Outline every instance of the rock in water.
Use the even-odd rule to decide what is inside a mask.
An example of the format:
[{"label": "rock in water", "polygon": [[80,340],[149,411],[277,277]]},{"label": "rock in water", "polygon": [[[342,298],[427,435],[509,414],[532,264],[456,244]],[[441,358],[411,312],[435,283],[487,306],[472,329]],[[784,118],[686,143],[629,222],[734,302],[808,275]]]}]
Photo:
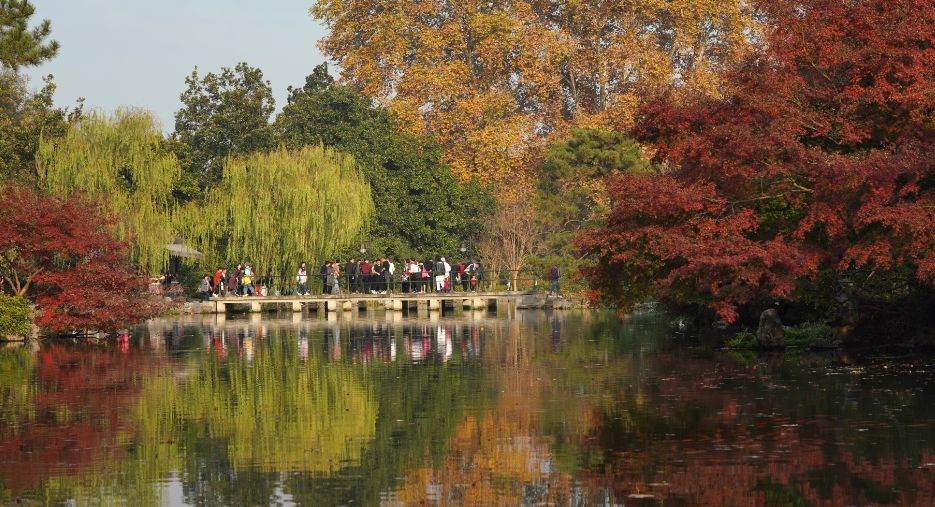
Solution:
[{"label": "rock in water", "polygon": [[768,309],[761,314],[757,331],[757,339],[758,345],[762,348],[784,348],[784,331],[777,309]]},{"label": "rock in water", "polygon": [[786,334],[782,327],[782,322],[779,318],[779,313],[775,308],[771,308],[760,314],[760,325],[756,330],[756,341],[763,349],[778,349],[784,347]]},{"label": "rock in water", "polygon": [[524,295],[521,299],[517,306],[518,308],[523,309],[539,309],[544,307],[546,301],[545,296],[539,295]]}]

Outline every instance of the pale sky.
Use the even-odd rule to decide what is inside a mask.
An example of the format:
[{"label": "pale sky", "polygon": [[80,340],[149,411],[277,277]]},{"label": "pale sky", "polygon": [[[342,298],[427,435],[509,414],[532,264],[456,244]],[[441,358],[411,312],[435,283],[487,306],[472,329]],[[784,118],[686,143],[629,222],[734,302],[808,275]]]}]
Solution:
[{"label": "pale sky", "polygon": [[53,37],[62,45],[56,58],[41,66],[27,70],[32,88],[41,87],[41,76],[53,74],[57,84],[56,103],[61,106],[72,106],[78,97],[85,97],[86,108],[99,108],[109,112],[122,105],[148,108],[156,114],[167,132],[174,130],[174,114],[180,107],[179,96],[185,87],[184,80],[196,65],[201,75],[244,62],[262,70],[273,87],[277,110],[285,104],[286,86],[303,84],[305,76],[324,59],[315,45],[326,31],[307,14],[313,0],[32,0],[36,10],[33,20],[51,19]]}]

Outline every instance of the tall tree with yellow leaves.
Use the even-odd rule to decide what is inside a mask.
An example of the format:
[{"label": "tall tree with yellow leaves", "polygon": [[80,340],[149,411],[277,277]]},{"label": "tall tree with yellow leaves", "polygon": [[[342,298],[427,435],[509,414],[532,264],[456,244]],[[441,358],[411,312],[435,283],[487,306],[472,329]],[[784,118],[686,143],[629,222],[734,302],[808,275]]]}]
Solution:
[{"label": "tall tree with yellow leaves", "polygon": [[330,35],[321,42],[321,49],[342,68],[345,79],[392,110],[409,130],[434,134],[446,149],[446,155],[455,173],[465,179],[473,175],[489,183],[510,183],[510,188],[531,188],[531,171],[543,146],[553,137],[565,134],[570,127],[627,128],[637,107],[650,89],[670,85],[716,94],[720,89],[716,71],[745,52],[755,25],[744,0],[632,0],[626,1],[536,0],[496,1],[458,0],[354,0],[318,0],[310,12],[330,29]]}]

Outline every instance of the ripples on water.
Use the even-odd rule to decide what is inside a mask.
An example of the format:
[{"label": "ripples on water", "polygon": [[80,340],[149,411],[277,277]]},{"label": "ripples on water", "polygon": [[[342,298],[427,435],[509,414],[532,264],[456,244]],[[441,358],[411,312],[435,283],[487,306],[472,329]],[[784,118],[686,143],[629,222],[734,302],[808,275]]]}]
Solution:
[{"label": "ripples on water", "polygon": [[214,317],[153,321],[135,331],[129,343],[44,343],[38,350],[0,349],[0,501],[46,504],[211,505],[401,505],[424,504],[503,505],[536,504],[573,505],[935,505],[935,361],[797,354],[743,356],[692,346],[670,333],[663,316],[643,315],[620,321],[606,314],[522,312],[501,316],[479,313],[421,320],[392,313],[327,321],[311,316],[255,316],[216,322]]}]

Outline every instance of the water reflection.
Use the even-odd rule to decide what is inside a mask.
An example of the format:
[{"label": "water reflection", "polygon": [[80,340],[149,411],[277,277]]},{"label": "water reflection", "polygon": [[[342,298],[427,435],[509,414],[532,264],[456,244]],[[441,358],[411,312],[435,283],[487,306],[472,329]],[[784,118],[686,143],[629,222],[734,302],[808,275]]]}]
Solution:
[{"label": "water reflection", "polygon": [[431,319],[400,318],[395,314],[329,320],[295,316],[157,320],[140,327],[128,339],[107,343],[49,343],[36,350],[0,350],[0,499],[45,503],[222,504],[394,505],[427,504],[504,505],[547,503],[581,505],[649,502],[673,505],[830,505],[875,504],[928,505],[935,501],[935,416],[932,360],[853,359],[828,355],[737,356],[688,346],[669,336],[664,317],[644,314],[621,322],[608,315],[521,312],[503,317],[481,313]]}]

